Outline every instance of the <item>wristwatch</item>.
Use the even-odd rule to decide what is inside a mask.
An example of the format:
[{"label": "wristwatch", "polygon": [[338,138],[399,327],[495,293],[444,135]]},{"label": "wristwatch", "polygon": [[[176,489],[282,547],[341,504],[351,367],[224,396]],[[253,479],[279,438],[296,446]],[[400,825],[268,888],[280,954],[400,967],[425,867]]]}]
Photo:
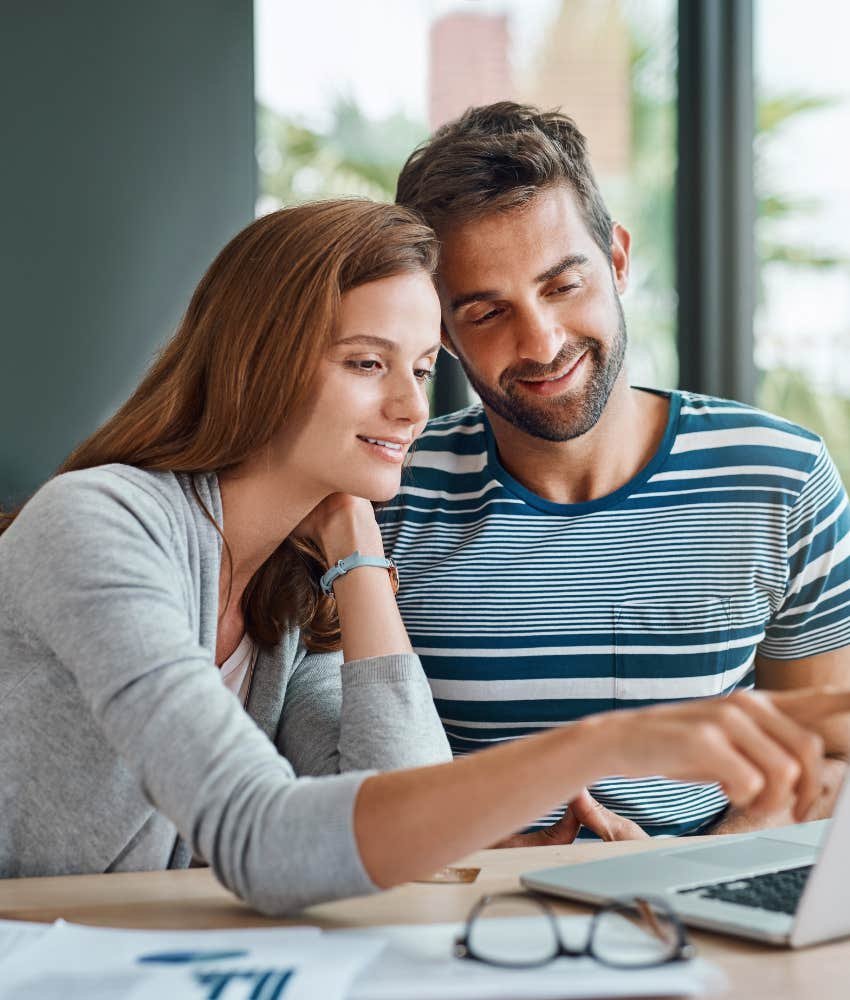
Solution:
[{"label": "wristwatch", "polygon": [[399,576],[397,566],[392,559],[382,557],[366,556],[356,550],[351,555],[339,560],[324,573],[320,580],[320,587],[326,596],[333,598],[333,584],[338,578],[359,567],[366,566],[384,568],[388,570],[394,594],[398,592],[399,584]]}]

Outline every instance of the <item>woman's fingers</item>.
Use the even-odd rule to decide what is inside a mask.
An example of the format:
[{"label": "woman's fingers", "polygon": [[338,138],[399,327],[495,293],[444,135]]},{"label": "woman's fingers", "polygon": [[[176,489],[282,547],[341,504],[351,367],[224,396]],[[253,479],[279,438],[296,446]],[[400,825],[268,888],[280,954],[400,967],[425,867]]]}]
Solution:
[{"label": "woman's fingers", "polygon": [[765,780],[764,788],[749,805],[750,810],[756,813],[768,813],[794,806],[795,810],[806,811],[817,796],[820,779],[819,766],[822,755],[822,745],[817,737],[798,726],[767,703],[750,696],[729,698],[722,712],[727,730],[736,747],[761,771]]},{"label": "woman's fingers", "polygon": [[744,712],[732,705],[724,704],[713,711],[701,740],[707,764],[714,770],[716,779],[723,785],[731,802],[738,807],[766,811],[776,807],[783,799],[787,802],[800,771],[793,759],[755,723]]},{"label": "woman's fingers", "polygon": [[[734,805],[761,813],[789,806],[795,799],[795,788],[802,787],[805,802],[811,801],[813,785],[817,783],[816,757],[817,743],[809,734],[769,705],[756,704],[751,694],[722,698],[671,707],[681,748],[676,776],[688,780],[710,780],[719,782]],[[794,745],[797,738],[806,750],[798,751]],[[653,723],[647,718],[647,728]]]},{"label": "woman's fingers", "polygon": [[819,687],[788,691],[764,691],[759,693],[786,715],[792,718],[800,725],[818,729],[820,725],[841,715],[850,715],[850,688]]},{"label": "woman's fingers", "polygon": [[[830,733],[834,733],[836,720],[843,725],[842,715],[847,715],[850,732],[850,689],[822,688],[785,692],[741,692],[725,697],[638,710],[617,720],[623,723],[618,758],[625,763],[625,774],[663,773],[685,780],[719,781],[735,806],[763,812],[793,807],[795,820],[801,821],[821,795],[824,752],[824,741],[819,732],[831,720]],[[680,748],[672,768],[670,756],[671,744]]]},{"label": "woman's fingers", "polygon": [[824,743],[818,734],[801,725],[793,718],[779,709],[771,698],[760,692],[734,695],[729,699],[744,711],[777,743],[795,760],[799,768],[799,775],[794,787],[794,816],[798,821],[808,812],[821,792]]},{"label": "woman's fingers", "polygon": [[[766,692],[741,692],[705,705],[736,750],[762,775],[765,786],[746,802],[747,791],[743,788],[744,800],[735,804],[746,806],[756,812],[766,812],[792,805],[794,817],[799,821],[807,814],[821,793],[824,743],[817,731],[818,724],[840,713],[850,712],[850,690],[813,689],[804,691],[776,693]],[[743,782],[747,781],[746,774],[742,772]]]}]

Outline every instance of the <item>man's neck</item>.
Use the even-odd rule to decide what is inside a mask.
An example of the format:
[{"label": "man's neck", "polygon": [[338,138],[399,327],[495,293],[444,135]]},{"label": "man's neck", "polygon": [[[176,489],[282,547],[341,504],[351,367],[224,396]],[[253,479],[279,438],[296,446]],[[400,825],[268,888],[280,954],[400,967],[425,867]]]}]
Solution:
[{"label": "man's neck", "polygon": [[507,472],[533,493],[551,502],[569,504],[588,502],[611,494],[635,477],[649,463],[664,437],[669,411],[669,401],[666,397],[631,388],[621,375],[597,424],[584,435],[564,442],[547,441],[521,431],[487,408],[487,415],[492,427],[501,463]]}]

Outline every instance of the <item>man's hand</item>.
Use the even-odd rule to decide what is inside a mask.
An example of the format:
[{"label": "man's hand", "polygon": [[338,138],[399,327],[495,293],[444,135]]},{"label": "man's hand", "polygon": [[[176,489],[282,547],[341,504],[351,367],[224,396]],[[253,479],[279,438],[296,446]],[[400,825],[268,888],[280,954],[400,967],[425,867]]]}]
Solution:
[{"label": "man's hand", "polygon": [[648,839],[648,834],[638,825],[601,805],[584,789],[569,805],[568,810],[558,822],[542,830],[524,834],[516,834],[492,846],[500,848],[543,846],[572,844],[583,825],[595,833],[604,841],[614,841],[638,839]]}]

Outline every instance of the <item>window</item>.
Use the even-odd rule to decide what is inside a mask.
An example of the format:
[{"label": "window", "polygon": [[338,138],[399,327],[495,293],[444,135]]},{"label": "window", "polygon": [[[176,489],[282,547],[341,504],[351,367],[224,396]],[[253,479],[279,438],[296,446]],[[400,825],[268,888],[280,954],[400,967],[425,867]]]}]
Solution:
[{"label": "window", "polygon": [[314,198],[355,195],[392,200],[397,173],[410,151],[436,127],[468,106],[503,99],[527,101],[547,108],[561,106],[587,135],[598,179],[614,217],[632,231],[634,250],[631,286],[624,299],[631,341],[630,371],[634,383],[671,387],[677,382],[673,249],[676,4],[674,0],[442,0],[397,3],[392,0],[316,0],[308,4],[282,4],[275,0],[256,0],[257,158],[261,180],[257,214]]},{"label": "window", "polygon": [[760,275],[755,323],[756,363],[759,373],[758,404],[823,435],[846,483],[850,486],[850,253],[847,236],[850,231],[850,177],[845,150],[850,127],[850,77],[847,70],[846,40],[850,35],[850,7],[830,0],[810,0],[801,18],[799,5],[787,0],[758,0],[756,7],[756,79],[757,97],[756,182],[759,210],[756,235]]}]

